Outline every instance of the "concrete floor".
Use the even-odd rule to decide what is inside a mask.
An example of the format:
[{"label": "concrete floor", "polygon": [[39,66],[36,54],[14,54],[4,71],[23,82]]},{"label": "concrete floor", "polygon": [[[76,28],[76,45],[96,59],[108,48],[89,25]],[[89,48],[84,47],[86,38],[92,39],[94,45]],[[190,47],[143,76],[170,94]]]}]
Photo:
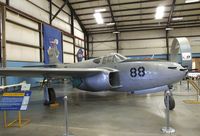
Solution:
[{"label": "concrete floor", "polygon": [[[21,128],[3,128],[3,116],[0,117],[1,126],[0,127],[0,136],[63,136],[65,128],[64,123],[64,108],[62,99],[64,95],[67,95],[69,99],[68,103],[69,109],[69,132],[75,136],[156,136],[167,135],[161,133],[160,129],[165,125],[165,116],[163,100],[163,93],[136,96],[124,93],[105,92],[97,93],[86,92],[71,88],[69,85],[56,85],[56,92],[59,99],[60,106],[55,109],[51,109],[48,107],[43,106],[42,101],[43,93],[40,88],[34,88],[28,111],[22,113],[24,118],[28,117],[31,119],[31,123]],[[188,91],[184,81],[180,87],[180,84],[175,84],[174,95],[176,102],[176,106],[175,110],[171,112],[171,126],[177,130],[174,136],[200,136],[200,105],[191,105],[183,103],[182,100],[191,99],[195,99],[195,92],[192,88]],[[16,113],[13,112],[9,114],[9,118],[12,119]]]}]

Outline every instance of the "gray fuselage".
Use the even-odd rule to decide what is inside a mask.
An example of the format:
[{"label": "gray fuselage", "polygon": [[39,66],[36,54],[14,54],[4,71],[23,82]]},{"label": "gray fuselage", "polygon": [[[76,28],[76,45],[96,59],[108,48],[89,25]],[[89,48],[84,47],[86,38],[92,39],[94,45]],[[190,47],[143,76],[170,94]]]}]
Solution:
[{"label": "gray fuselage", "polygon": [[93,62],[95,61],[94,60],[90,60],[78,63],[68,65],[68,67],[74,68],[72,67],[87,68],[105,68],[103,67],[112,68],[118,70],[119,72],[120,83],[122,87],[117,89],[113,89],[116,91],[125,91],[132,92],[142,90],[155,88],[159,87],[172,85],[172,84],[181,80],[185,77],[187,71],[183,70],[184,68],[179,64],[171,62],[150,61],[128,61],[116,62],[104,64],[102,64],[102,58],[101,60],[98,64]]}]

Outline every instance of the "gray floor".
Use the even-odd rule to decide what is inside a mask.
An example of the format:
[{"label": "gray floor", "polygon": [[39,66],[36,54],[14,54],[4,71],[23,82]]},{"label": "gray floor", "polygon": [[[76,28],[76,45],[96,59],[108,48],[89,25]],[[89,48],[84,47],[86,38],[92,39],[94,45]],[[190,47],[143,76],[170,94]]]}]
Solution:
[{"label": "gray floor", "polygon": [[[29,111],[23,112],[23,118],[29,117],[31,120],[30,124],[22,128],[3,128],[3,116],[0,116],[0,120],[1,124],[0,129],[0,136],[46,136],[62,136],[65,128],[64,123],[64,114],[62,97],[67,94],[69,99],[68,105],[69,107],[69,126],[70,134],[77,136],[148,136],[156,136],[167,135],[161,133],[160,129],[165,125],[165,117],[163,99],[163,93],[160,93],[148,95],[135,96],[130,94],[122,93],[105,92],[99,93],[90,93],[71,88],[70,86],[56,85],[56,90],[60,105],[57,109],[53,109],[43,106],[42,101],[43,93],[40,88],[33,89],[33,93],[29,107]],[[171,126],[176,129],[176,133],[172,135],[181,136],[200,136],[200,105],[191,105],[183,103],[182,101],[188,99],[195,99],[195,91],[191,88],[188,93],[186,84],[183,81],[182,85],[178,84],[175,85],[174,94],[176,101],[176,106],[175,110],[171,112]],[[15,113],[11,112],[9,116],[10,120],[13,118]]]}]

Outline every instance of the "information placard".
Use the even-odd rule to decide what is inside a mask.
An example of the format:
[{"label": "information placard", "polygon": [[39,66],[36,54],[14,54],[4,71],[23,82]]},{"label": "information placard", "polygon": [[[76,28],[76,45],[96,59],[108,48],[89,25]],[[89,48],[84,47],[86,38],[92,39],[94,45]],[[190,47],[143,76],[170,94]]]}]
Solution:
[{"label": "information placard", "polygon": [[6,111],[7,110],[27,110],[28,104],[30,99],[31,93],[31,91],[24,91],[22,92],[7,92],[3,93],[3,95],[0,101],[0,110]]}]

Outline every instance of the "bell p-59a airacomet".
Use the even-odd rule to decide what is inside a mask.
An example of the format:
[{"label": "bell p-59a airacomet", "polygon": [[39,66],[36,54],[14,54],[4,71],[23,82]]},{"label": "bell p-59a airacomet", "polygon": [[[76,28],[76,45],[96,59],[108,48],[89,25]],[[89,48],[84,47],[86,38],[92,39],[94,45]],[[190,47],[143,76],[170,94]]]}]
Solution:
[{"label": "bell p-59a airacomet", "polygon": [[[16,76],[39,77],[44,77],[50,80],[51,78],[60,77],[64,78],[70,76],[75,87],[82,90],[91,91],[103,91],[108,90],[118,92],[131,92],[135,94],[144,94],[153,93],[161,91],[165,91],[169,90],[173,83],[181,81],[185,76],[187,72],[187,69],[183,68],[180,64],[172,62],[150,61],[136,61],[125,57],[117,53],[113,53],[106,56],[101,57],[92,59],[77,63],[71,64],[52,64],[32,67],[8,68],[0,68],[0,75],[5,76]],[[174,109],[175,105],[173,97],[171,95],[170,100],[170,109]]]}]

